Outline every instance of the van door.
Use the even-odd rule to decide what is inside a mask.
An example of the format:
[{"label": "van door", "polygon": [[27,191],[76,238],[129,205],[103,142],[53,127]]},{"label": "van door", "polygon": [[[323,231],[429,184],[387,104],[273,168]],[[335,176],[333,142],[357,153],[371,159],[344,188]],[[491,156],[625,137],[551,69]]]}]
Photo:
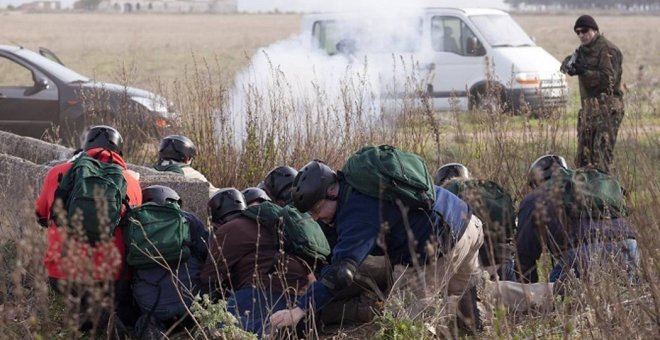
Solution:
[{"label": "van door", "polygon": [[428,67],[432,70],[433,76],[428,87],[429,94],[432,100],[434,108],[438,110],[445,110],[454,109],[467,110],[468,106],[467,98],[469,87],[479,79],[485,79],[486,69],[485,55],[486,51],[482,44],[473,32],[461,18],[452,16],[439,16],[431,16],[430,25],[430,32],[432,55],[432,60]]}]

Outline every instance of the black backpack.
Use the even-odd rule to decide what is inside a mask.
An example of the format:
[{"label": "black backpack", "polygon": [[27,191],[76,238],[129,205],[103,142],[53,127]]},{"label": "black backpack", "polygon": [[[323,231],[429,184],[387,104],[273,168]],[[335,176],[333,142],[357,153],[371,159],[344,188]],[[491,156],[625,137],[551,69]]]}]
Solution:
[{"label": "black backpack", "polygon": [[187,261],[191,253],[190,246],[190,225],[183,212],[176,203],[168,203],[164,205],[160,205],[153,202],[149,202],[132,209],[128,212],[122,222],[125,243],[127,248],[127,264],[135,268],[141,269],[174,264]]},{"label": "black backpack", "polygon": [[53,211],[57,225],[62,226],[66,225],[71,228],[77,227],[77,220],[81,224],[89,243],[94,244],[104,238],[111,239],[121,218],[122,207],[129,202],[126,195],[127,183],[123,174],[123,170],[119,165],[100,161],[82,152],[73,162],[69,171],[64,174],[55,193],[55,200],[61,200],[66,216],[61,216],[57,211]]},{"label": "black backpack", "polygon": [[340,172],[344,180],[348,183],[350,187],[366,195],[393,202],[400,201],[410,208],[422,208],[430,211],[435,200],[435,192],[432,179],[429,173],[425,162],[416,154],[404,151],[389,145],[364,147],[349,158]]}]

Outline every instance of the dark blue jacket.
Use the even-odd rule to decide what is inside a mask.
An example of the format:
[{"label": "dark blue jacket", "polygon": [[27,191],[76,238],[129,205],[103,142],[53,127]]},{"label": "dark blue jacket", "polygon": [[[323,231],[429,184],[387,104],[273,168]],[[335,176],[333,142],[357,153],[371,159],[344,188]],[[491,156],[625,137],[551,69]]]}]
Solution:
[{"label": "dark blue jacket", "polygon": [[[344,196],[346,188],[343,184],[340,188],[339,197],[346,197],[338,201],[335,223],[338,239],[332,251],[332,264],[321,271],[321,276],[298,301],[298,307],[305,309],[311,304],[315,311],[329,302],[333,296],[333,292],[321,282],[324,275],[328,275],[332,265],[348,258],[359,266],[368,255],[380,250],[386,252],[392,264],[413,264],[413,255],[420,265],[427,263],[427,242],[433,242],[449,227],[453,239],[458,239],[463,233],[471,216],[468,206],[460,199],[441,187],[436,187],[438,197],[436,206],[444,218],[437,218],[435,214],[420,210],[411,210],[404,216],[399,208],[395,204],[365,195],[354,190]],[[376,242],[381,235],[384,247]],[[410,254],[410,247],[414,248],[415,254]]]},{"label": "dark blue jacket", "polygon": [[518,216],[518,231],[516,237],[516,246],[521,275],[519,279],[529,282],[538,282],[538,276],[536,262],[540,257],[543,249],[543,242],[555,259],[561,258],[567,249],[571,249],[576,245],[583,243],[588,243],[598,240],[602,241],[617,240],[628,238],[634,238],[631,227],[627,219],[599,220],[573,220],[569,218],[559,197],[551,194],[544,186],[540,186],[525,196],[520,205]]},{"label": "dark blue jacket", "polygon": [[176,278],[172,278],[169,270],[159,267],[135,270],[133,274],[133,295],[143,313],[148,313],[152,312],[153,316],[162,321],[166,321],[182,315],[186,312],[176,287],[173,281],[177,281],[179,290],[186,304],[190,305],[195,294],[201,290],[200,277],[200,272],[207,256],[207,243],[209,236],[208,230],[205,226],[194,214],[184,211],[184,215],[190,224],[191,243],[190,245],[191,255],[188,260],[173,270],[178,270]]}]

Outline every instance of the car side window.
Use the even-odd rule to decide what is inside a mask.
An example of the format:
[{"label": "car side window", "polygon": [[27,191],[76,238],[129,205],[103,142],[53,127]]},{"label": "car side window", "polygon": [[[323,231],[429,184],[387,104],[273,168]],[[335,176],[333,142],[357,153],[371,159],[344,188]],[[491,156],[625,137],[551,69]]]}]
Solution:
[{"label": "car side window", "polygon": [[431,32],[432,46],[435,51],[448,52],[463,55],[465,51],[460,43],[462,40],[462,33],[461,26],[462,22],[457,17],[439,16],[434,16],[431,20]]},{"label": "car side window", "polygon": [[3,56],[0,56],[0,87],[24,87],[28,88],[34,86],[34,81],[32,71],[25,67]]}]

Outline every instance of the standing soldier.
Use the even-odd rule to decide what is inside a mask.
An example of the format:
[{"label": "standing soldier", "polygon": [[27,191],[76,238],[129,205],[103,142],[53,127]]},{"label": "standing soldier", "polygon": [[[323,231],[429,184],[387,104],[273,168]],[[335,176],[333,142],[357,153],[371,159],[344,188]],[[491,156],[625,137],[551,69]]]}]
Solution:
[{"label": "standing soldier", "polygon": [[561,67],[561,71],[571,76],[577,75],[579,79],[580,92],[582,107],[578,115],[578,147],[576,159],[576,166],[581,167],[590,165],[603,171],[609,172],[613,157],[613,152],[616,141],[618,130],[624,115],[623,98],[621,87],[622,65],[622,53],[615,45],[599,33],[599,28],[595,20],[590,15],[582,15],[577,20],[573,28],[580,40],[581,44],[574,54],[565,58]]}]

